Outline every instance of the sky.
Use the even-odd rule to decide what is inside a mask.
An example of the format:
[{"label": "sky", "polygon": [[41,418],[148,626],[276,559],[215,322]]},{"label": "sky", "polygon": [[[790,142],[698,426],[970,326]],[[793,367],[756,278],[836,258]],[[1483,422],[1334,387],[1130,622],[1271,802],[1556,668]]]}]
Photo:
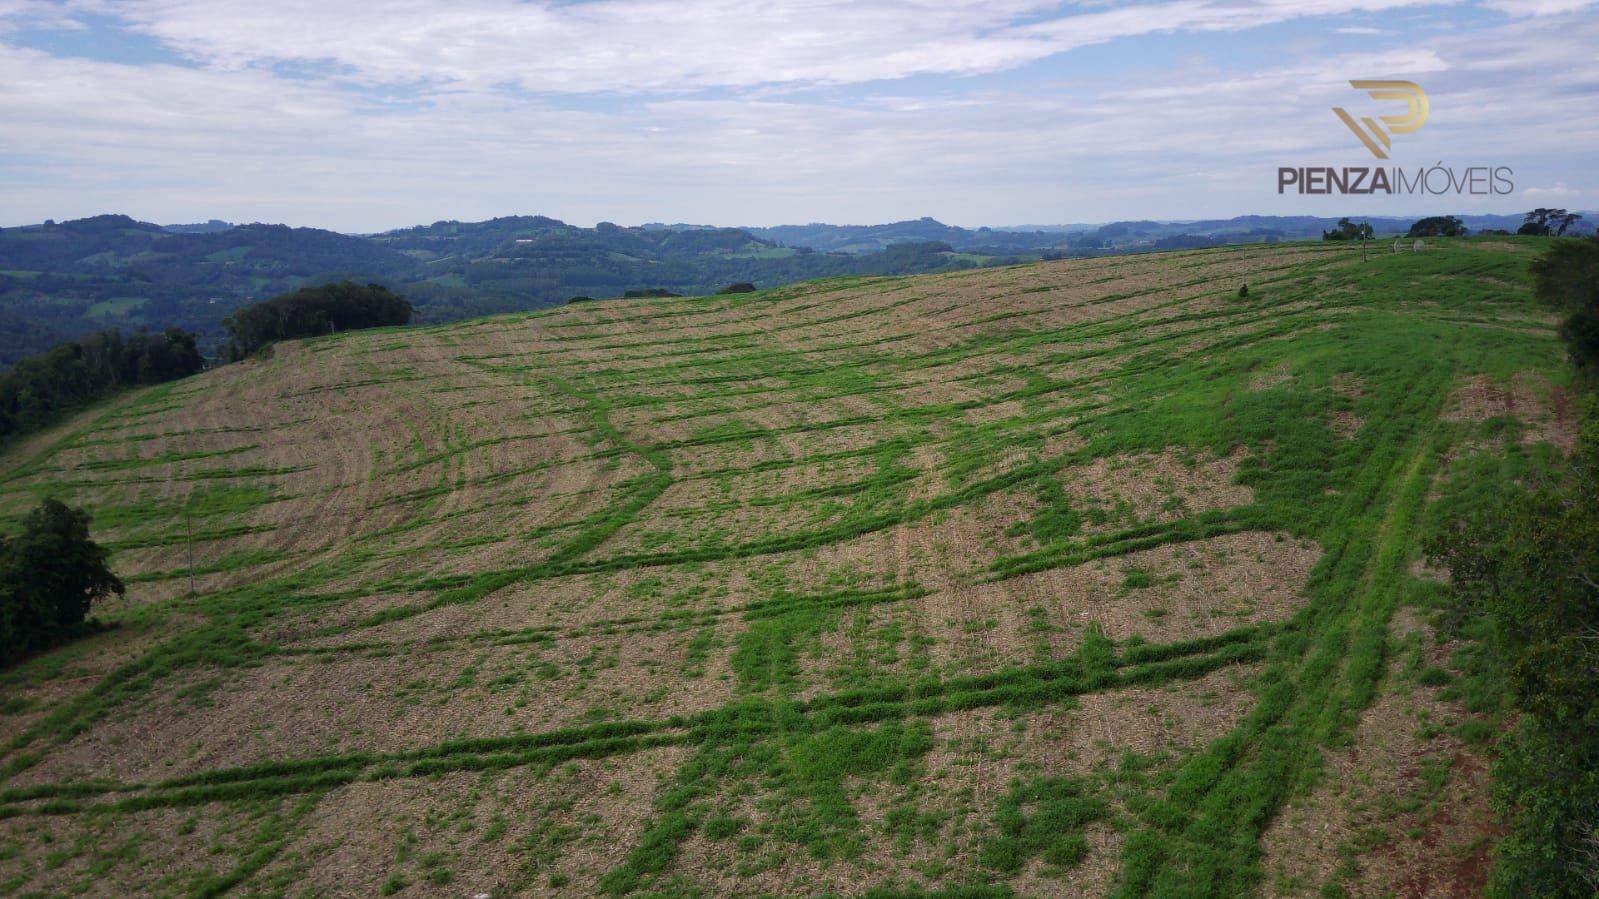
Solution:
[{"label": "sky", "polygon": [[[263,220],[361,233],[441,220],[541,213],[576,224],[670,222],[757,226],[818,221],[863,224],[930,216],[964,226],[1226,217],[1240,214],[1395,215],[1521,211],[1538,205],[1599,210],[1599,6],[1583,0],[1153,0],[1133,4],[1023,0],[133,0],[0,0],[0,225],[118,212],[160,223]],[[1278,166],[1511,167],[1515,188],[1509,196],[1278,196]],[[1431,116],[1419,132],[1394,135],[1391,161],[1379,164],[1331,111],[1339,105],[1362,117],[1402,111],[1350,87],[1351,79],[1411,79],[1428,92]]]}]

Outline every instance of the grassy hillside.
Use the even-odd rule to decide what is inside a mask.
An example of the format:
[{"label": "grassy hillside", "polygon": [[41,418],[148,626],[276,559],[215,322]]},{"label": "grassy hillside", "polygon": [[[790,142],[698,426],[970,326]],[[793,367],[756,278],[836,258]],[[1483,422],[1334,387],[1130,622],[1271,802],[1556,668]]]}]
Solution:
[{"label": "grassy hillside", "polygon": [[1438,582],[1416,559],[1433,510],[1475,466],[1536,468],[1572,438],[1553,323],[1529,299],[1525,269],[1537,239],[1434,242],[1426,253],[1361,257],[1358,246],[1282,245],[1101,258],[907,278],[844,278],[737,296],[600,303],[403,331],[359,332],[280,346],[268,357],[132,394],[9,449],[0,465],[0,512],[14,518],[45,494],[90,507],[130,591],[103,615],[121,627],[0,673],[0,884],[6,891],[372,895],[917,892],[1161,895],[1475,889],[1494,830],[1483,806],[1482,727],[1449,691],[1451,652],[1426,626]]}]

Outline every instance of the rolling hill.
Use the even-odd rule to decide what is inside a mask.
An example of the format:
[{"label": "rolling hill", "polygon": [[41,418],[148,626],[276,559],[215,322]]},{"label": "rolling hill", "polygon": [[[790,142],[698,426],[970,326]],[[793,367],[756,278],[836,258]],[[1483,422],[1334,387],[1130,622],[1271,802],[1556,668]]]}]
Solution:
[{"label": "rolling hill", "polygon": [[[784,245],[833,252],[873,252],[901,242],[937,241],[961,251],[984,252],[994,255],[1052,253],[1057,255],[1205,247],[1220,244],[1318,239],[1323,232],[1335,228],[1339,217],[1246,215],[1225,219],[1161,221],[1143,220],[1085,224],[966,228],[947,225],[929,217],[877,225],[838,225],[822,223],[744,228],[752,235]],[[1501,229],[1513,232],[1524,222],[1521,215],[1464,215],[1458,216],[1472,232]],[[1404,234],[1418,217],[1355,217],[1372,224],[1378,234]],[[1592,233],[1594,216],[1591,212],[1573,226],[1573,233]]]},{"label": "rolling hill", "polygon": [[[130,591],[98,612],[118,626],[0,673],[0,881],[12,892],[349,895],[603,894],[1158,895],[1367,892],[1420,877],[1441,893],[1479,889],[1490,839],[1482,749],[1466,737],[1473,716],[1445,686],[1455,650],[1428,627],[1438,576],[1420,564],[1420,543],[1466,479],[1486,466],[1535,471],[1573,440],[1553,319],[1530,299],[1526,264],[1544,241],[1502,238],[1432,241],[1427,252],[1371,255],[1337,244],[1283,244],[1093,258],[907,277],[838,277],[749,294],[604,303],[280,344],[271,355],[121,396],[6,449],[0,460],[0,512],[15,518],[46,494],[88,507]],[[413,233],[378,243],[384,253],[450,256],[449,235]]]},{"label": "rolling hill", "polygon": [[[97,330],[180,327],[200,334],[202,346],[213,349],[224,341],[223,320],[241,306],[307,285],[347,279],[381,283],[409,297],[423,322],[440,323],[501,312],[525,311],[562,304],[575,295],[607,299],[650,288],[688,295],[709,294],[738,281],[773,287],[821,277],[916,274],[1066,257],[1317,238],[1336,223],[1335,218],[1251,216],[1194,222],[1134,221],[1027,229],[953,227],[929,218],[870,226],[812,225],[741,229],[693,225],[623,227],[605,222],[586,229],[543,216],[509,216],[478,222],[447,221],[356,237],[319,229],[220,222],[159,226],[116,214],[0,230],[0,367]],[[1519,216],[1464,216],[1470,229],[1516,226]],[[1404,233],[1413,219],[1371,219],[1379,233]],[[1591,216],[1578,222],[1574,234],[1591,229]]]},{"label": "rolling hill", "polygon": [[863,254],[821,253],[778,245],[733,228],[660,229],[600,223],[593,228],[581,228],[542,216],[513,216],[481,222],[440,222],[371,236],[372,243],[407,254],[420,264],[417,272],[396,287],[415,302],[426,320],[440,322],[493,312],[520,311],[563,303],[571,297],[615,298],[629,290],[653,288],[688,295],[713,293],[731,283],[745,281],[772,287],[823,276],[903,274],[972,267],[985,258],[960,258],[946,245],[930,242],[902,244]]},{"label": "rolling hill", "polygon": [[222,340],[224,319],[241,306],[309,284],[348,279],[386,284],[412,299],[422,320],[434,322],[559,305],[574,296],[618,297],[630,289],[656,288],[684,294],[707,294],[740,280],[774,286],[824,276],[909,273],[973,267],[987,257],[953,253],[946,244],[908,243],[860,254],[822,253],[776,245],[736,229],[665,230],[621,227],[607,223],[584,229],[542,216],[512,216],[481,222],[441,222],[374,235],[351,236],[318,229],[220,223],[163,227],[116,214],[72,221],[0,230],[0,367],[101,328],[180,327],[199,333],[205,346]]},{"label": "rolling hill", "polygon": [[260,224],[175,233],[119,214],[0,230],[0,366],[98,329],[179,326],[217,338],[223,317],[249,301],[285,292],[309,282],[353,278],[399,280],[417,267],[412,258],[363,239],[322,230]]}]

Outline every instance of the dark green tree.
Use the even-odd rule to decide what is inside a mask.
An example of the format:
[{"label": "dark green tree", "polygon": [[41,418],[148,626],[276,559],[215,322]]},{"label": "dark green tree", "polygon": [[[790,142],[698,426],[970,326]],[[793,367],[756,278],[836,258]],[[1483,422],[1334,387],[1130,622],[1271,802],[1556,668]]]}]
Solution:
[{"label": "dark green tree", "polygon": [[1583,239],[1556,241],[1532,266],[1535,291],[1539,298],[1566,315],[1560,329],[1573,364],[1591,376],[1599,372],[1599,234]]},{"label": "dark green tree", "polygon": [[63,410],[92,401],[122,387],[165,382],[203,370],[205,362],[198,349],[195,334],[170,327],[158,335],[140,331],[128,337],[115,330],[96,333],[78,341],[61,344],[44,353],[24,359],[0,375],[0,436],[34,430],[50,422]]},{"label": "dark green tree", "polygon": [[1569,316],[1561,329],[1587,395],[1583,397],[1585,423],[1568,465],[1538,483],[1497,485],[1455,515],[1427,543],[1428,556],[1451,573],[1454,601],[1448,618],[1461,628],[1481,634],[1488,659],[1509,686],[1508,703],[1518,719],[1503,741],[1494,767],[1495,799],[1510,828],[1498,849],[1490,890],[1495,896],[1590,897],[1599,893],[1599,643],[1599,411],[1599,372],[1599,288],[1593,277],[1599,262],[1599,239],[1556,242],[1533,267],[1537,295]]},{"label": "dark green tree", "polygon": [[1467,229],[1459,218],[1452,216],[1434,216],[1421,219],[1411,225],[1407,237],[1417,238],[1432,237],[1458,237],[1467,235]]},{"label": "dark green tree", "polygon": [[10,662],[23,653],[53,646],[83,632],[92,603],[113,593],[122,595],[125,586],[107,566],[108,552],[90,538],[89,515],[48,498],[24,520],[21,535],[0,541],[0,662]]},{"label": "dark green tree", "polygon": [[412,304],[381,285],[345,281],[294,291],[241,309],[224,322],[231,338],[226,352],[231,360],[243,359],[276,341],[367,328],[408,324],[412,315]]},{"label": "dark green tree", "polygon": [[1323,232],[1323,240],[1358,240],[1371,239],[1374,235],[1374,228],[1368,223],[1354,223],[1349,218],[1345,217],[1340,219],[1334,229]]},{"label": "dark green tree", "polygon": [[1581,215],[1559,208],[1537,208],[1526,214],[1524,223],[1517,233],[1522,235],[1543,236],[1563,236],[1574,223],[1581,219]]},{"label": "dark green tree", "polygon": [[1486,624],[1486,646],[1511,685],[1510,704],[1521,716],[1515,729],[1504,742],[1494,770],[1496,800],[1512,828],[1499,847],[1493,891],[1503,896],[1590,897],[1599,889],[1599,857],[1594,854],[1595,825],[1599,823],[1599,501],[1599,424],[1588,423],[1569,473],[1502,502],[1488,503],[1454,521],[1430,545],[1432,559],[1451,570],[1458,619]]}]

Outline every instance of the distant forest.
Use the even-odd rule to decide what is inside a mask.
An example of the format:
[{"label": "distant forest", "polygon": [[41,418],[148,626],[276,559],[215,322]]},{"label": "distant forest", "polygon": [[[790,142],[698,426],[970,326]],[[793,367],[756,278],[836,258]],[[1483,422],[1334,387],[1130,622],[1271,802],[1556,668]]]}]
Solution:
[{"label": "distant forest", "polygon": [[57,345],[46,352],[24,359],[0,375],[0,438],[31,431],[48,423],[61,412],[92,401],[122,387],[157,383],[177,379],[202,370],[206,363],[196,345],[195,334],[170,327],[160,334],[138,333],[126,336],[114,329]]},{"label": "distant forest", "polygon": [[306,288],[243,308],[225,321],[230,336],[226,351],[228,359],[236,361],[247,357],[276,341],[367,328],[405,325],[410,321],[413,309],[409,302],[378,284],[361,285],[345,281],[318,287]]},{"label": "distant forest", "polygon": [[[172,381],[202,371],[208,363],[198,348],[196,335],[178,328],[168,328],[156,335],[142,330],[126,336],[116,329],[98,332],[80,340],[62,342],[45,352],[24,358],[0,374],[0,439],[26,434],[51,424],[64,414],[128,387]],[[289,293],[242,308],[224,322],[230,337],[223,353],[227,361],[238,361],[264,350],[277,341],[367,328],[406,325],[413,315],[410,303],[381,285],[343,281]]]},{"label": "distant forest", "polygon": [[[309,285],[343,281],[382,284],[412,301],[417,321],[434,322],[555,305],[576,296],[606,298],[652,289],[687,295],[709,294],[737,282],[765,288],[823,276],[912,274],[1073,256],[1319,237],[1335,220],[1311,217],[1260,217],[1181,223],[1142,221],[1019,229],[958,228],[928,218],[873,226],[810,225],[736,229],[689,225],[575,227],[544,216],[514,216],[479,222],[446,221],[367,236],[351,236],[317,229],[221,222],[160,226],[115,214],[0,230],[0,367],[106,328],[177,327],[195,333],[204,352],[225,355],[227,318],[246,305]],[[1520,216],[1462,216],[1471,230],[1517,226]],[[1378,234],[1405,234],[1411,219],[1369,219]]]}]

